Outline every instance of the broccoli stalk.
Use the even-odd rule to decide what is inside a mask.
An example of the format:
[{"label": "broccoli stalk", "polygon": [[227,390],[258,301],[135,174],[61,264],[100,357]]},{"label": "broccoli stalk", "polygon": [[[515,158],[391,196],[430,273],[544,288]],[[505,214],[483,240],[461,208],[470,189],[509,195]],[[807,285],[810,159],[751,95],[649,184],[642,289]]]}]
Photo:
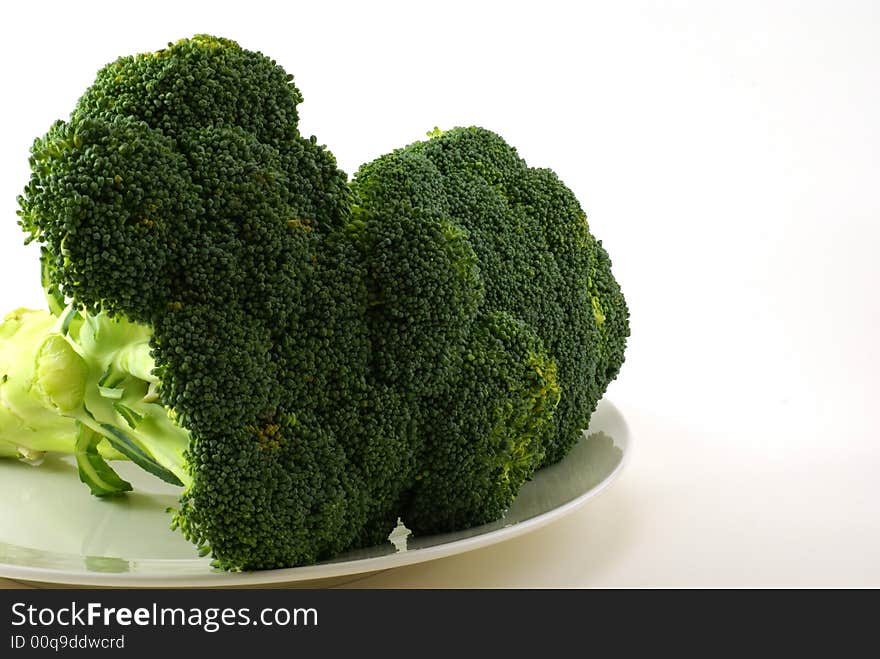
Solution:
[{"label": "broccoli stalk", "polygon": [[75,454],[81,480],[99,497],[131,490],[131,485],[117,476],[105,460],[112,458],[127,458],[165,481],[182,486],[190,481],[183,458],[189,439],[188,432],[177,425],[158,401],[148,327],[102,314],[94,315],[67,308],[59,318],[45,311],[20,309],[7,315],[0,328],[0,456],[34,459],[49,451]]},{"label": "broccoli stalk", "polygon": [[32,460],[37,459],[47,451],[72,452],[72,439],[75,433],[74,421],[58,415],[54,410],[45,407],[41,400],[31,394],[30,386],[34,379],[35,361],[35,347],[46,337],[58,320],[46,312],[19,309],[8,314],[0,324],[0,457],[19,457]]}]

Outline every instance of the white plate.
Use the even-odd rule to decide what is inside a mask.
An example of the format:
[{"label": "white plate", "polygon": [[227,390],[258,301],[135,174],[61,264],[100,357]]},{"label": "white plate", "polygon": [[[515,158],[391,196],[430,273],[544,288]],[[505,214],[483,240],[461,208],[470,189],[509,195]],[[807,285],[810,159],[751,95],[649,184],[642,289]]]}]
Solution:
[{"label": "white plate", "polygon": [[538,472],[522,491],[502,520],[460,532],[422,537],[397,538],[383,545],[344,554],[334,560],[304,567],[231,574],[211,568],[209,558],[198,558],[192,545],[168,527],[169,517],[165,510],[176,503],[176,490],[127,463],[115,463],[122,477],[132,482],[136,491],[114,500],[94,498],[79,481],[74,467],[68,459],[50,458],[37,467],[10,460],[0,460],[0,576],[20,580],[89,586],[148,587],[196,587],[282,584],[343,577],[436,559],[490,545],[538,528],[569,513],[605,488],[619,474],[630,448],[629,430],[621,414],[610,402],[601,401],[586,434],[563,461]]}]

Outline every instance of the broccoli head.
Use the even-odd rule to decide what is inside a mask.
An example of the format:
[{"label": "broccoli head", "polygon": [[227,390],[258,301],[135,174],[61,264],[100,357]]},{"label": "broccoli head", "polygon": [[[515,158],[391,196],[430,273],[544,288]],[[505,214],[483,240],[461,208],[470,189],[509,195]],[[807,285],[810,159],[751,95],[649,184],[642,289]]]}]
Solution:
[{"label": "broccoli head", "polygon": [[[175,424],[191,437],[181,466],[187,483],[174,524],[226,569],[259,569],[308,563],[334,554],[364,537],[367,518],[386,520],[402,486],[381,469],[407,461],[400,422],[382,420],[398,403],[368,388],[368,338],[363,319],[365,281],[360,273],[358,240],[350,229],[350,191],[330,152],[296,130],[298,91],[284,71],[271,60],[227,40],[198,36],[154,53],[119,59],[102,70],[66,122],[58,122],[32,148],[32,177],[20,201],[22,228],[43,245],[45,278],[56,297],[70,298],[86,317],[118,317],[147,329],[158,397]],[[331,403],[314,403],[331,388],[336,394]]]},{"label": "broccoli head", "polygon": [[[604,391],[619,371],[629,330],[627,305],[611,272],[609,256],[592,234],[577,199],[552,171],[528,167],[513,148],[494,132],[473,127],[431,132],[430,139],[397,150],[361,167],[352,186],[362,203],[373,210],[378,224],[383,224],[382,214],[403,215],[415,224],[442,223],[445,234],[456,237],[455,247],[474,276],[469,295],[448,295],[440,303],[441,308],[457,299],[458,327],[465,328],[476,313],[502,312],[522,323],[540,339],[549,358],[554,363],[561,397],[543,436],[542,465],[560,460],[580,437]],[[400,334],[388,333],[388,340],[414,341],[424,334],[421,324],[404,324]],[[403,279],[397,286],[419,291],[421,280]],[[463,342],[443,344],[451,351],[460,350]],[[432,368],[421,361],[421,369]]]},{"label": "broccoli head", "polygon": [[307,564],[384,540],[400,518],[418,534],[465,528],[500,518],[534,470],[562,458],[580,436],[600,398],[621,367],[628,330],[628,311],[604,248],[591,234],[578,200],[550,170],[530,168],[498,135],[480,128],[454,128],[364,164],[350,183],[328,150],[297,130],[300,93],[288,74],[272,60],[226,39],[200,35],[152,53],[121,58],[103,68],[66,121],[58,121],[32,147],[30,180],[19,200],[21,227],[41,247],[42,273],[49,311],[14,311],[0,327],[0,457],[34,457],[50,449],[75,453],[81,479],[100,497],[131,489],[111,468],[111,459],[126,458],[183,489],[172,523],[222,568],[231,570],[276,568]]}]

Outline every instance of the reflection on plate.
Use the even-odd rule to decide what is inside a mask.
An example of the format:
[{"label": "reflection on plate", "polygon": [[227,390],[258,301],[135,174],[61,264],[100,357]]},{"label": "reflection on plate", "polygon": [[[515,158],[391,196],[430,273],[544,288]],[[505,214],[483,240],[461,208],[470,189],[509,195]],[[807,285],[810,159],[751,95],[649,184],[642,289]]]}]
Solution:
[{"label": "reflection on plate", "polygon": [[606,487],[620,471],[629,448],[629,433],[623,417],[611,403],[602,400],[584,437],[560,463],[542,470],[526,485],[503,519],[493,523],[453,533],[416,537],[399,527],[384,545],[349,552],[330,561],[304,567],[244,573],[228,573],[214,570],[179,533],[170,531],[167,507],[175,505],[178,489],[160,482],[130,464],[116,463],[121,476],[132,483],[136,491],[114,500],[94,498],[80,482],[70,460],[50,457],[37,467],[9,460],[0,460],[0,577],[60,584],[103,586],[193,587],[282,584],[360,574],[444,557],[493,544],[535,529],[571,511]]}]

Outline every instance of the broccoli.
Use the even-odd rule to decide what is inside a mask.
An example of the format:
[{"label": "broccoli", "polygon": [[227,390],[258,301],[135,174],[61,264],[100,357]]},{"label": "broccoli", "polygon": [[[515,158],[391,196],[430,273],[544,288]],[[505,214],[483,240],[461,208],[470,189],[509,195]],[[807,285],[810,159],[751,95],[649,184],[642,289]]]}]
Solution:
[{"label": "broccoli", "polygon": [[[366,486],[349,464],[357,454],[375,470],[400,460],[397,421],[363,424],[347,435],[362,408],[379,410],[366,383],[367,338],[359,318],[364,301],[346,257],[343,230],[351,214],[348,181],[326,149],[296,131],[298,90],[278,64],[229,40],[198,35],[155,53],[122,58],[102,69],[67,121],[57,123],[32,147],[32,177],[20,201],[21,226],[44,247],[44,267],[51,287],[73,301],[87,318],[123,318],[148,334],[158,398],[190,440],[178,466],[188,478],[173,524],[225,569],[262,569],[308,563],[338,553],[362,535],[368,515],[388,517],[388,512],[364,505]],[[314,405],[326,387],[338,391],[339,417],[329,424],[325,417],[332,405]],[[367,468],[370,498],[396,498],[377,491],[379,481]],[[324,255],[340,242],[337,259]]]},{"label": "broccoli", "polygon": [[[541,340],[549,360],[553,362],[560,392],[559,402],[541,437],[540,467],[560,460],[579,438],[604,391],[620,370],[629,329],[629,314],[605,249],[590,233],[586,217],[573,193],[550,170],[529,168],[512,147],[491,131],[474,127],[430,132],[431,139],[394,151],[360,168],[352,186],[362,205],[373,212],[376,224],[385,224],[384,216],[397,214],[411,218],[413,225],[439,225],[459,255],[460,278],[457,287],[443,286],[442,297],[423,284],[424,273],[394,273],[389,285],[412,290],[412,301],[398,299],[399,309],[385,309],[385,316],[407,319],[386,335],[399,344],[390,354],[400,355],[408,342],[418,341],[453,354],[465,345],[451,336],[429,332],[430,327],[445,327],[434,319],[419,315],[418,305],[444,311],[461,333],[479,312],[504,312],[523,324]],[[427,372],[444,362],[434,355],[425,360],[408,355],[406,362]],[[448,441],[444,437],[429,438],[438,428],[428,423],[424,442],[435,443]],[[402,369],[391,363],[390,378]]]},{"label": "broccoli", "polygon": [[183,489],[171,523],[224,570],[266,569],[308,564],[384,540],[400,518],[418,534],[463,528],[499,518],[535,470],[566,455],[621,365],[628,331],[628,311],[604,249],[591,235],[578,201],[550,170],[530,169],[500,137],[482,128],[453,129],[366,163],[350,183],[327,149],[297,131],[300,91],[277,63],[228,40],[199,34],[157,52],[121,58],[103,68],[66,121],[58,121],[32,147],[30,180],[19,200],[21,227],[41,248],[42,275],[49,311],[14,311],[0,327],[0,457],[37,457],[46,450],[74,453],[82,480],[99,496],[121,495],[131,487],[110,467],[113,459],[126,459]]}]

